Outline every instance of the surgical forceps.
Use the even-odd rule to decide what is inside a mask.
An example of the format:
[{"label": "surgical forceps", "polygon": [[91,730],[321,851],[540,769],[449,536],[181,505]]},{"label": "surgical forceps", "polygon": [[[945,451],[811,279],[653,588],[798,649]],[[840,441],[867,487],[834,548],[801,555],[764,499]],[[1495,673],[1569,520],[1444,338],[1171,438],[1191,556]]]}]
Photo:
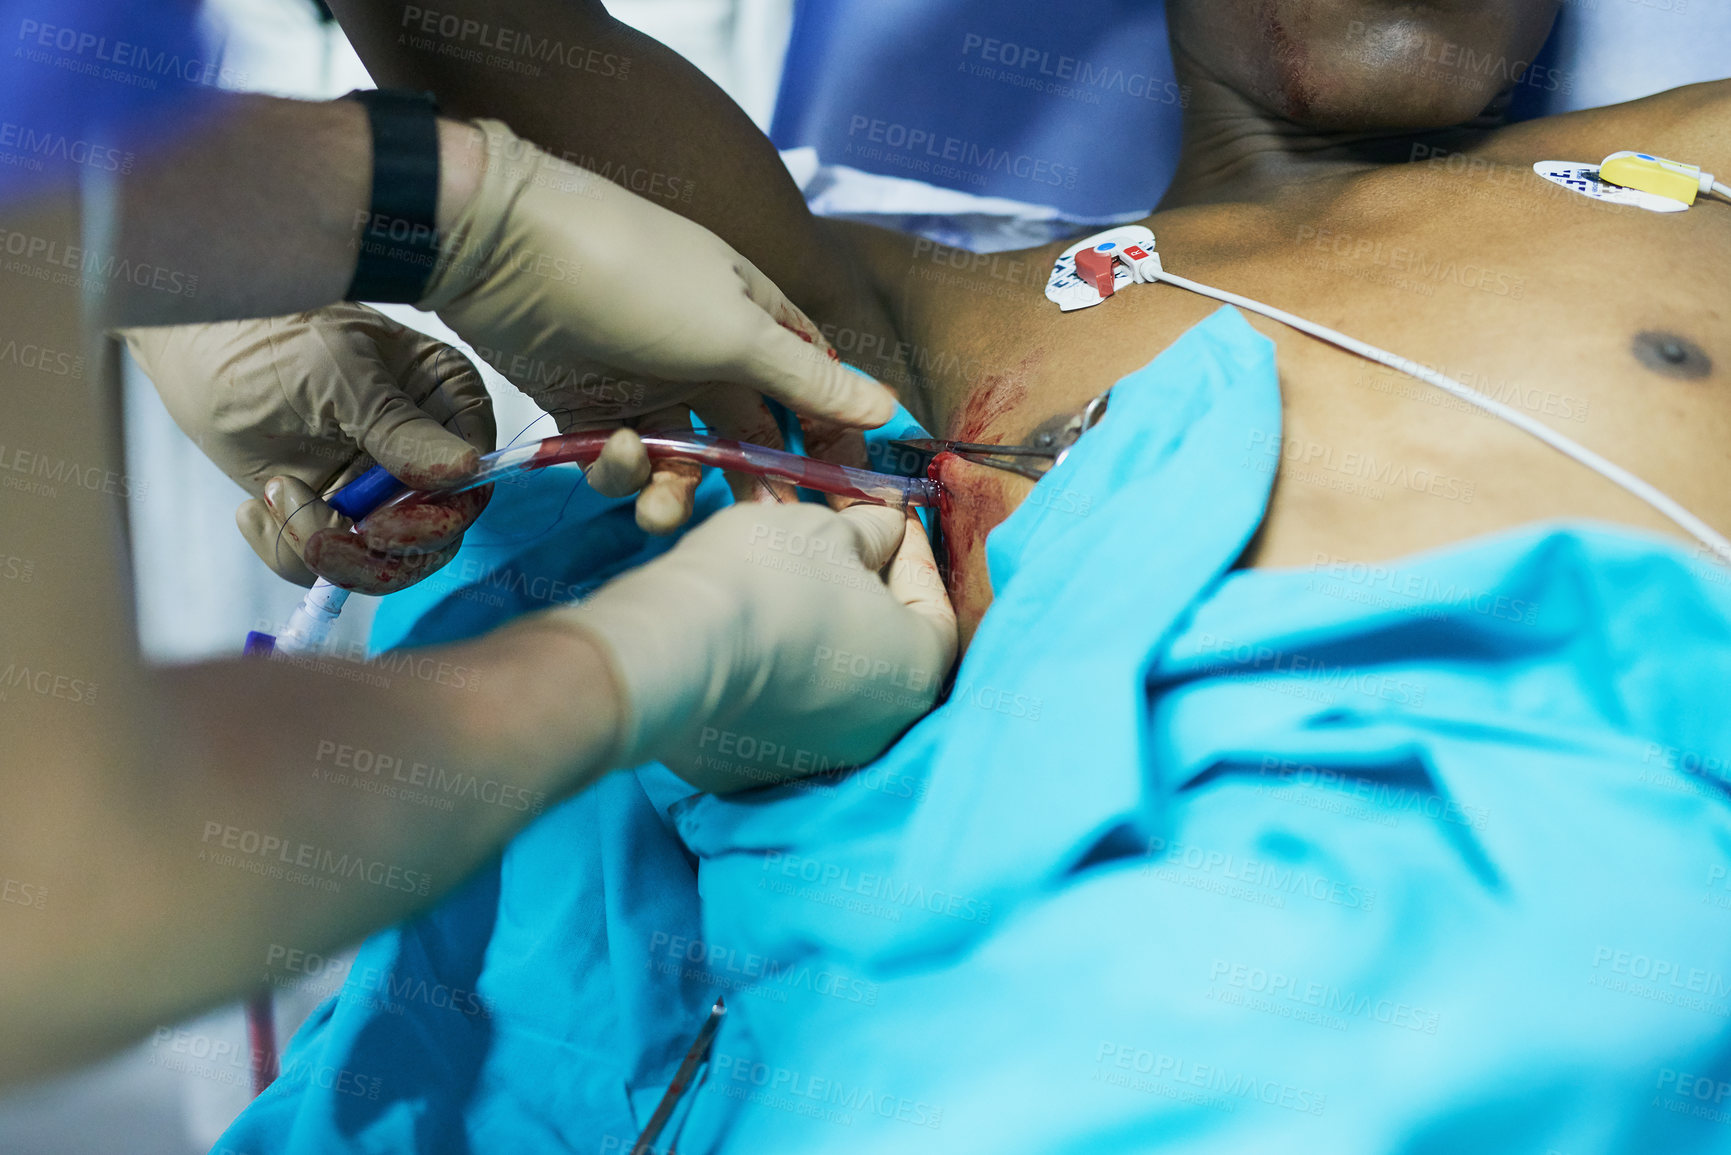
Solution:
[{"label": "surgical forceps", "polygon": [[889,448],[917,455],[924,469],[940,454],[949,453],[971,462],[1014,473],[1037,482],[1062,462],[1082,435],[1099,423],[1108,408],[1111,393],[1110,388],[1090,401],[1080,414],[1061,415],[1043,423],[1022,445],[995,445],[938,439],[910,439],[891,442]]},{"label": "surgical forceps", "polygon": [[[707,1061],[716,1034],[726,1013],[724,999],[718,998],[649,1121],[630,1150],[630,1155],[658,1155],[654,1146]],[[670,1145],[665,1155],[675,1155],[674,1148]]]}]

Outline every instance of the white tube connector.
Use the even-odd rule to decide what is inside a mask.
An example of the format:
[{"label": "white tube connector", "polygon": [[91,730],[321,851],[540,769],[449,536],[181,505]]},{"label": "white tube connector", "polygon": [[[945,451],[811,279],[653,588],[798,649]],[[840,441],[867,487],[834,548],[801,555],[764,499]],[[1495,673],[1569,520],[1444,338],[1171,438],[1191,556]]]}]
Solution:
[{"label": "white tube connector", "polygon": [[326,644],[350,592],[320,578],[303,598],[276,639],[275,652],[292,655],[310,653],[318,650]]}]

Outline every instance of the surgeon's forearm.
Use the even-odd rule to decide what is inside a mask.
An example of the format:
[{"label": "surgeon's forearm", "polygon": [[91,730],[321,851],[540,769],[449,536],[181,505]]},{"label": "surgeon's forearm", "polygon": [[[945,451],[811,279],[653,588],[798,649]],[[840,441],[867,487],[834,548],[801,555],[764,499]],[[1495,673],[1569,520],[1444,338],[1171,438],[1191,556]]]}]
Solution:
[{"label": "surgeon's forearm", "polygon": [[586,637],[532,620],[470,644],[424,651],[377,664],[229,662],[160,673],[139,702],[110,704],[150,715],[125,758],[103,777],[63,774],[52,792],[60,819],[41,811],[57,844],[81,848],[76,855],[37,855],[58,918],[12,919],[9,934],[43,933],[46,940],[0,942],[1,1083],[87,1058],[259,985],[272,961],[290,950],[325,955],[381,925],[407,917],[456,885],[520,826],[602,775],[617,740],[620,705],[608,666]]},{"label": "surgeon's forearm", "polygon": [[500,118],[519,134],[574,164],[600,171],[641,195],[712,230],[752,261],[814,318],[835,320],[861,288],[810,212],[767,138],[729,97],[679,54],[610,17],[597,0],[431,0],[410,6],[391,0],[333,0],[331,7],[379,84],[433,90],[450,116]]},{"label": "surgeon's forearm", "polygon": [[[364,108],[353,102],[309,102],[225,94],[201,105],[199,122],[168,148],[147,153],[136,171],[119,180],[119,228],[112,253],[85,247],[71,263],[88,280],[101,286],[106,325],[149,325],[278,315],[320,307],[342,299],[352,276],[371,189],[371,136]],[[442,120],[439,219],[450,220],[476,188],[480,153],[474,128]]]}]

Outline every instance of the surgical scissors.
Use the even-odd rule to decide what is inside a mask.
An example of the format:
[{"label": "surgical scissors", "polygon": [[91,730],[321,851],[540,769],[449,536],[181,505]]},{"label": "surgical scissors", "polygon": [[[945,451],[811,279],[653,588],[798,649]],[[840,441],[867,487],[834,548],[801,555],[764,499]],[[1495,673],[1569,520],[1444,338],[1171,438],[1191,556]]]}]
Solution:
[{"label": "surgical scissors", "polygon": [[[715,1036],[726,1013],[724,1000],[718,997],[652,1116],[630,1150],[630,1155],[657,1155],[654,1147],[700,1070],[708,1060]],[[666,1155],[674,1155],[673,1147],[669,1147]]]},{"label": "surgical scissors", "polygon": [[1110,388],[1090,401],[1080,414],[1062,415],[1044,423],[1034,431],[1026,443],[1018,445],[996,445],[938,439],[908,439],[891,442],[891,448],[918,455],[926,468],[939,455],[949,453],[974,463],[1014,473],[1037,482],[1063,461],[1080,437],[1099,423],[1108,408],[1111,393]]}]

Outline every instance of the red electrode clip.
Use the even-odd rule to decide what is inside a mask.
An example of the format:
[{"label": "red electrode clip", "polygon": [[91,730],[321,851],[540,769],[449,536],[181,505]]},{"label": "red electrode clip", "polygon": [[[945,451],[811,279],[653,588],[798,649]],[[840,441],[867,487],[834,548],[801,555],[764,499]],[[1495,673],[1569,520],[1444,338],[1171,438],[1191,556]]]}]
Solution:
[{"label": "red electrode clip", "polygon": [[1102,299],[1111,297],[1115,290],[1115,279],[1114,256],[1094,248],[1079,251],[1075,256],[1077,276],[1094,287]]}]

